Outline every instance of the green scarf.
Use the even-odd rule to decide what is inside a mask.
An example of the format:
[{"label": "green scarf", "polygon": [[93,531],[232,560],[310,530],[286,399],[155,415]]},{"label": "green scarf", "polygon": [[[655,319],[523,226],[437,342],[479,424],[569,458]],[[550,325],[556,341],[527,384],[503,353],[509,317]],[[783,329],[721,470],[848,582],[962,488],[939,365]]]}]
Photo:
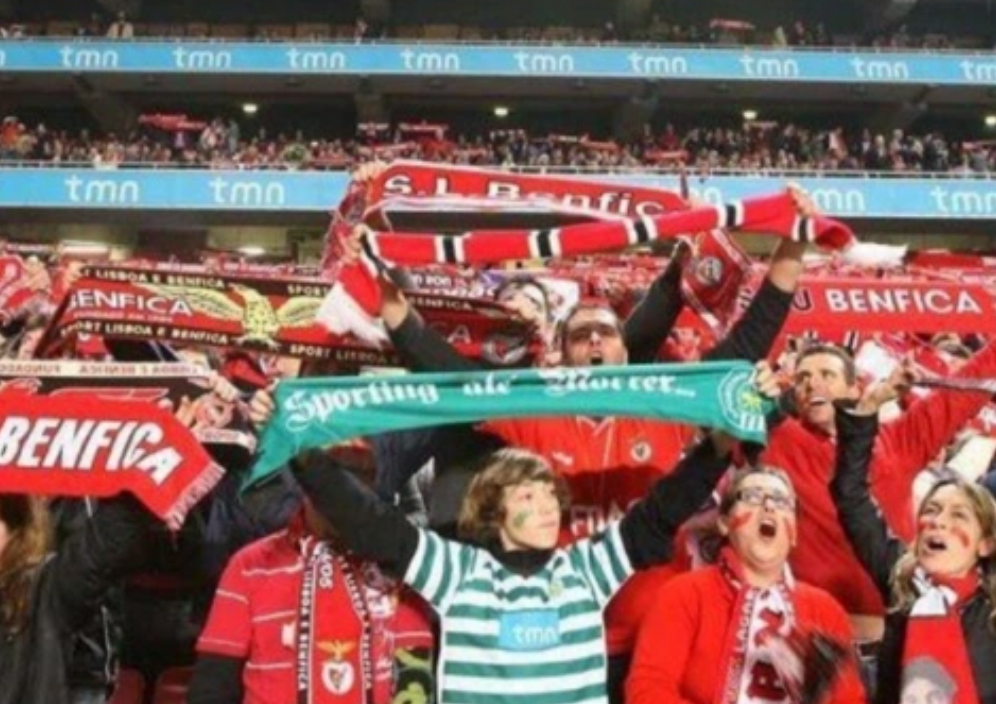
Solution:
[{"label": "green scarf", "polygon": [[764,443],[766,404],[752,386],[753,368],[745,361],[683,364],[512,370],[487,372],[416,374],[393,377],[342,377],[301,379],[280,382],[275,391],[276,412],[261,437],[259,457],[248,479],[249,485],[264,480],[305,449],[331,445],[359,436],[371,436],[386,432],[432,426],[470,423],[501,417],[533,417],[572,415],[649,417],[683,424],[716,427],[744,440]]}]

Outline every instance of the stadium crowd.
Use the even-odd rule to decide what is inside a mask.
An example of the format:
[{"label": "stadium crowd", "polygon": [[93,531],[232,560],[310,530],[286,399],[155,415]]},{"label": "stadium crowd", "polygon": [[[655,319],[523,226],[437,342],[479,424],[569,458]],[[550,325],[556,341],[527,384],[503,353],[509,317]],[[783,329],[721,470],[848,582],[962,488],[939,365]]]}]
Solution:
[{"label": "stadium crowd", "polygon": [[0,162],[47,162],[57,165],[88,165],[98,168],[171,165],[185,167],[239,169],[348,169],[370,161],[401,158],[479,166],[598,169],[672,169],[681,166],[702,170],[732,170],[750,173],[775,173],[801,170],[986,174],[996,169],[996,147],[992,139],[960,140],[948,138],[941,132],[909,133],[902,130],[876,134],[870,130],[821,129],[762,121],[748,121],[737,127],[692,127],[681,131],[669,123],[659,131],[646,127],[642,138],[628,141],[562,134],[532,134],[525,130],[494,130],[486,134],[454,135],[446,124],[402,123],[395,125],[362,125],[358,134],[345,138],[309,137],[301,132],[273,134],[262,127],[251,130],[236,120],[189,121],[183,116],[150,116],[143,127],[128,136],[52,129],[43,124],[29,126],[9,115],[0,126]]},{"label": "stadium crowd", "polygon": [[[47,496],[91,486],[79,466],[67,480],[58,463],[90,462],[106,498],[44,500],[27,492],[0,491],[0,701],[4,704],[139,703],[146,681],[156,703],[208,704],[310,702],[531,704],[538,701],[647,704],[828,704],[996,704],[996,518],[992,381],[996,371],[996,342],[977,332],[924,334],[917,326],[956,318],[894,311],[887,332],[782,335],[808,270],[797,221],[816,243],[845,255],[858,245],[796,188],[760,209],[746,205],[728,227],[764,220],[778,243],[768,261],[752,263],[722,228],[717,209],[688,205],[706,231],[676,245],[668,261],[647,257],[551,260],[545,268],[466,268],[385,269],[374,279],[377,296],[346,301],[371,274],[362,257],[395,250],[350,219],[385,166],[362,166],[329,234],[337,286],[289,266],[266,268],[213,258],[201,267],[134,261],[127,273],[62,252],[8,243],[3,252],[1,397],[22,414],[0,416],[2,471],[24,470]],[[706,430],[675,419],[573,414],[536,418],[492,415],[486,402],[467,416],[419,376],[363,377],[323,396],[320,377],[356,373],[355,356],[332,363],[276,354],[278,333],[320,321],[350,350],[392,347],[410,372],[463,372],[484,396],[520,393],[492,374],[497,364],[534,364],[565,390],[605,372],[668,393],[695,360],[756,375],[719,395],[767,425],[766,448],[730,436],[748,427],[703,414]],[[334,444],[296,423],[293,450],[268,482],[241,491],[252,455],[218,445],[223,434],[200,434],[214,487],[206,497],[179,457],[146,464],[157,435],[115,440],[143,420],[182,435],[163,416],[194,433],[238,427],[266,443],[278,418],[325,416],[325,429],[347,434],[351,409],[405,401],[435,403],[442,425],[424,428],[415,411],[410,423],[374,434],[376,415],[358,423],[363,441]],[[952,264],[941,255],[933,267],[915,258],[867,269],[835,259],[827,271],[853,281],[944,282]],[[172,362],[205,383],[196,395],[186,386],[166,399],[129,388],[142,377],[165,373]],[[531,339],[526,357],[506,345],[502,354],[479,337],[502,316]],[[93,386],[85,365],[44,372],[40,359],[114,363],[115,391]],[[572,253],[566,229],[519,234],[543,255]],[[122,458],[174,479],[139,492],[134,474],[110,472]],[[164,334],[196,314],[211,336],[164,339]],[[450,296],[462,285],[463,307],[431,306],[421,297],[435,286]],[[993,286],[996,275],[981,262],[960,261],[976,285]],[[677,194],[656,193],[675,218],[691,217]],[[89,418],[69,430],[44,416],[29,430],[41,407],[61,418]],[[300,292],[331,291],[302,316]],[[991,302],[956,309],[990,323]],[[655,360],[676,363],[669,376],[645,376]],[[613,221],[587,237],[640,230]],[[61,375],[87,399],[47,386]],[[466,252],[480,252],[486,236],[467,235]],[[65,439],[92,432],[86,453]],[[273,384],[299,378],[291,396]],[[192,464],[204,451],[188,445],[184,457]],[[944,292],[906,305],[934,306]],[[233,314],[243,322],[239,340],[230,332]],[[108,483],[137,493],[109,496]],[[181,530],[176,511],[190,509]],[[504,247],[520,235],[506,229]]]}]

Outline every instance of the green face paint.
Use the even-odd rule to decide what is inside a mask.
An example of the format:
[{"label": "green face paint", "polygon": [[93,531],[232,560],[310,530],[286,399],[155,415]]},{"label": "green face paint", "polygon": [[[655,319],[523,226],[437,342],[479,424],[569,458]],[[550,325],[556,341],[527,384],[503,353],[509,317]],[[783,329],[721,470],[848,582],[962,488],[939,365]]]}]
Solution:
[{"label": "green face paint", "polygon": [[516,529],[521,529],[533,514],[532,510],[523,510],[515,513],[512,517],[512,526]]}]

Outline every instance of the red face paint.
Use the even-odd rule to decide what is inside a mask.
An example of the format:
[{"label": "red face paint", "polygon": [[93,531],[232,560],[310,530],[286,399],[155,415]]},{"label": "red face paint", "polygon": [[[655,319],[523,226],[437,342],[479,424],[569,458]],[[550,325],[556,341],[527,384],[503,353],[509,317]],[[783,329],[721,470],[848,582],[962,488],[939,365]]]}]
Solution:
[{"label": "red face paint", "polygon": [[742,529],[747,524],[751,522],[756,512],[753,510],[748,509],[742,513],[733,516],[730,525],[730,532],[736,532]]},{"label": "red face paint", "polygon": [[930,517],[921,517],[918,521],[918,530],[922,532],[928,529],[932,529],[936,526],[936,522],[934,518]]},{"label": "red face paint", "polygon": [[789,545],[795,545],[797,536],[796,523],[787,517],[783,517],[782,520],[783,527],[789,538]]},{"label": "red face paint", "polygon": [[960,542],[963,548],[968,548],[970,543],[970,539],[968,535],[961,529],[957,527],[952,527],[951,532]]}]

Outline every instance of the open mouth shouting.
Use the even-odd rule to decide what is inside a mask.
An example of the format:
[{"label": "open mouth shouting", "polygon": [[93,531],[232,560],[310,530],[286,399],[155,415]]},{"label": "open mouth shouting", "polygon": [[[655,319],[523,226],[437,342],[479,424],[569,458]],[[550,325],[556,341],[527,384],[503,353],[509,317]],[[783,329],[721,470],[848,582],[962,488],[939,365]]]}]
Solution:
[{"label": "open mouth shouting", "polygon": [[778,524],[774,517],[765,517],[760,520],[758,531],[761,538],[768,540],[776,538],[778,534]]},{"label": "open mouth shouting", "polygon": [[929,555],[940,554],[946,552],[948,548],[947,542],[942,538],[938,536],[925,536],[921,542],[922,550],[925,554]]}]

